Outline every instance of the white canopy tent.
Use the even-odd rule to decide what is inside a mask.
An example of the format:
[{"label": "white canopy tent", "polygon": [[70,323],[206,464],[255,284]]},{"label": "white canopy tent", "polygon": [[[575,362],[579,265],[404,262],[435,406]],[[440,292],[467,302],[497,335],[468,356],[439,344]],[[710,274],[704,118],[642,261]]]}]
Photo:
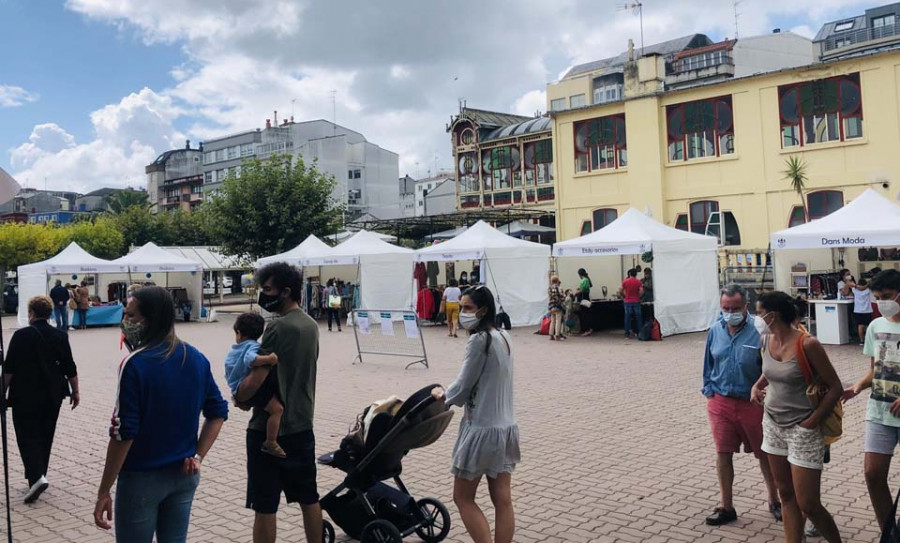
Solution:
[{"label": "white canopy tent", "polygon": [[719,311],[717,248],[717,238],[681,231],[663,224],[632,208],[604,228],[581,237],[553,244],[553,254],[557,257],[611,256],[638,255],[653,250],[654,313],[664,336],[706,330],[715,319]]},{"label": "white canopy tent", "polygon": [[439,261],[480,260],[482,282],[492,290],[514,326],[521,326],[539,324],[548,307],[549,266],[550,246],[517,239],[501,232],[482,221],[478,221],[464,232],[449,241],[416,251],[416,261]]},{"label": "white canopy tent", "polygon": [[[357,234],[359,232],[349,231],[344,231],[339,233],[325,236],[328,239],[334,242],[340,243],[344,242]],[[395,236],[373,232],[368,233],[383,241],[390,242],[395,242],[397,238]]]},{"label": "white canopy tent", "polygon": [[[871,189],[867,190],[843,207],[825,217],[771,234],[771,246],[774,251],[776,288],[787,291],[790,286],[790,259],[801,258],[824,267],[832,267],[833,258],[830,251],[826,254],[818,249],[837,249],[855,247],[891,247],[900,245],[900,206]],[[786,250],[807,250],[800,253]]]},{"label": "white canopy tent", "polygon": [[[140,282],[151,281],[157,285],[168,288],[186,288],[188,299],[193,302],[191,314],[192,318],[200,318],[203,295],[202,274],[203,267],[201,263],[169,252],[149,241],[148,243],[128,254],[112,262],[127,267],[129,282]],[[159,279],[160,274],[164,280],[162,285]],[[110,276],[109,281],[118,279]]]},{"label": "white canopy tent", "polygon": [[121,264],[98,258],[88,253],[76,243],[73,242],[62,251],[50,259],[18,267],[19,292],[18,319],[20,326],[28,326],[27,307],[28,300],[35,296],[46,295],[49,291],[52,276],[67,276],[70,281],[78,281],[87,275],[127,273],[127,267]]},{"label": "white canopy tent", "polygon": [[468,227],[464,226],[460,226],[455,228],[427,235],[425,238],[426,241],[437,240],[446,240],[451,239],[457,236],[466,231]]},{"label": "white canopy tent", "polygon": [[332,249],[329,254],[306,258],[302,265],[310,266],[356,265],[358,269],[358,280],[360,291],[360,307],[365,309],[404,310],[414,309],[413,300],[414,282],[413,278],[414,252],[410,249],[399,247],[383,241],[381,235],[365,230],[361,230],[345,241]]},{"label": "white canopy tent", "polygon": [[256,267],[261,267],[274,262],[285,262],[297,266],[304,266],[306,261],[311,258],[329,257],[334,250],[314,235],[310,234],[303,242],[288,251],[259,259]]},{"label": "white canopy tent", "polygon": [[551,227],[528,223],[516,220],[496,228],[499,232],[518,238],[529,236],[537,236],[555,234],[556,229]]}]

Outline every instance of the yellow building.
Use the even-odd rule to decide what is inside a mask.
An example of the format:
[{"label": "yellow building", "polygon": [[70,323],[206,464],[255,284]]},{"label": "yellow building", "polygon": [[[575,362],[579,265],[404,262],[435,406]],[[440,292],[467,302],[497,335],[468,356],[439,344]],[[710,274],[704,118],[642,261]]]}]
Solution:
[{"label": "yellow building", "polygon": [[[555,177],[557,239],[566,240],[600,228],[631,207],[649,211],[655,219],[682,229],[720,235],[726,252],[765,252],[770,233],[805,221],[800,198],[784,174],[787,159],[798,156],[806,166],[807,183],[804,198],[812,219],[829,214],[870,187],[894,199],[900,189],[900,63],[900,50],[885,50],[885,35],[878,35],[878,49],[860,50],[860,42],[831,41],[826,57],[824,37],[819,51],[811,47],[813,58],[835,58],[739,78],[734,40],[713,44],[692,37],[678,50],[630,52],[624,62],[620,84],[613,76],[601,81],[603,66],[587,77],[567,79],[548,87],[548,103],[551,109]],[[804,44],[789,37],[794,50],[802,58]],[[835,55],[843,46],[853,50],[853,57]],[[594,104],[585,104],[584,93],[590,93],[592,80]],[[893,30],[887,41],[897,46]]]}]

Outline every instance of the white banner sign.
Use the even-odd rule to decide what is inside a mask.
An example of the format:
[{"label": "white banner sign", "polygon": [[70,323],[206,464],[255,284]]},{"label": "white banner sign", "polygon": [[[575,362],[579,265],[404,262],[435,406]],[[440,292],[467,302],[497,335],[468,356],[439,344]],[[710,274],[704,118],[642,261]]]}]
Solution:
[{"label": "white banner sign", "polygon": [[367,335],[371,334],[371,326],[368,314],[367,312],[359,311],[357,314],[357,324],[361,333]]},{"label": "white banner sign", "polygon": [[419,338],[419,333],[418,326],[416,316],[412,314],[404,314],[403,318],[404,320],[404,326],[407,338]]},{"label": "white banner sign", "polygon": [[607,256],[628,255],[642,254],[652,249],[652,244],[648,243],[643,243],[639,244],[629,244],[603,247],[575,246],[554,246],[553,251],[553,255],[559,257]]},{"label": "white banner sign", "polygon": [[772,236],[771,240],[772,248],[777,250],[784,249],[807,249],[853,247],[872,247],[895,246],[900,244],[897,233],[892,233],[857,235],[852,233],[840,235],[808,235]]},{"label": "white banner sign", "polygon": [[380,312],[381,327],[381,331],[384,336],[394,336],[392,317],[390,312]]},{"label": "white banner sign", "polygon": [[416,262],[441,261],[481,260],[484,256],[484,251],[478,250],[467,250],[465,251],[450,251],[442,253],[429,252],[427,253],[417,253],[415,256]]}]

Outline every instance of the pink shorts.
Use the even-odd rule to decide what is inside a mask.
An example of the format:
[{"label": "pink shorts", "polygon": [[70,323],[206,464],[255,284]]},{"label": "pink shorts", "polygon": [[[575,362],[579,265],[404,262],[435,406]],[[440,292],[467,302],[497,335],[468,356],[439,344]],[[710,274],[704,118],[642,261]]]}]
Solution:
[{"label": "pink shorts", "polygon": [[764,410],[762,406],[754,404],[747,400],[723,396],[715,394],[712,398],[708,398],[707,411],[717,453],[739,453],[741,444],[743,444],[745,453],[753,452],[755,456],[760,457],[764,454],[762,450],[763,435],[762,422]]}]

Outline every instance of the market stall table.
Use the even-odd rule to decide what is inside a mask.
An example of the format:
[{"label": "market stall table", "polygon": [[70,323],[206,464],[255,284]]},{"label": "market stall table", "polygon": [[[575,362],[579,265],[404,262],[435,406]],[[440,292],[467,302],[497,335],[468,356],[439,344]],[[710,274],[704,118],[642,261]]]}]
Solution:
[{"label": "market stall table", "polygon": [[[123,307],[120,303],[96,306],[91,306],[87,311],[87,326],[98,326],[113,325],[117,326],[121,323],[123,316]],[[74,316],[70,321],[72,326],[77,327],[82,326],[80,315],[77,311],[74,311]]]}]

